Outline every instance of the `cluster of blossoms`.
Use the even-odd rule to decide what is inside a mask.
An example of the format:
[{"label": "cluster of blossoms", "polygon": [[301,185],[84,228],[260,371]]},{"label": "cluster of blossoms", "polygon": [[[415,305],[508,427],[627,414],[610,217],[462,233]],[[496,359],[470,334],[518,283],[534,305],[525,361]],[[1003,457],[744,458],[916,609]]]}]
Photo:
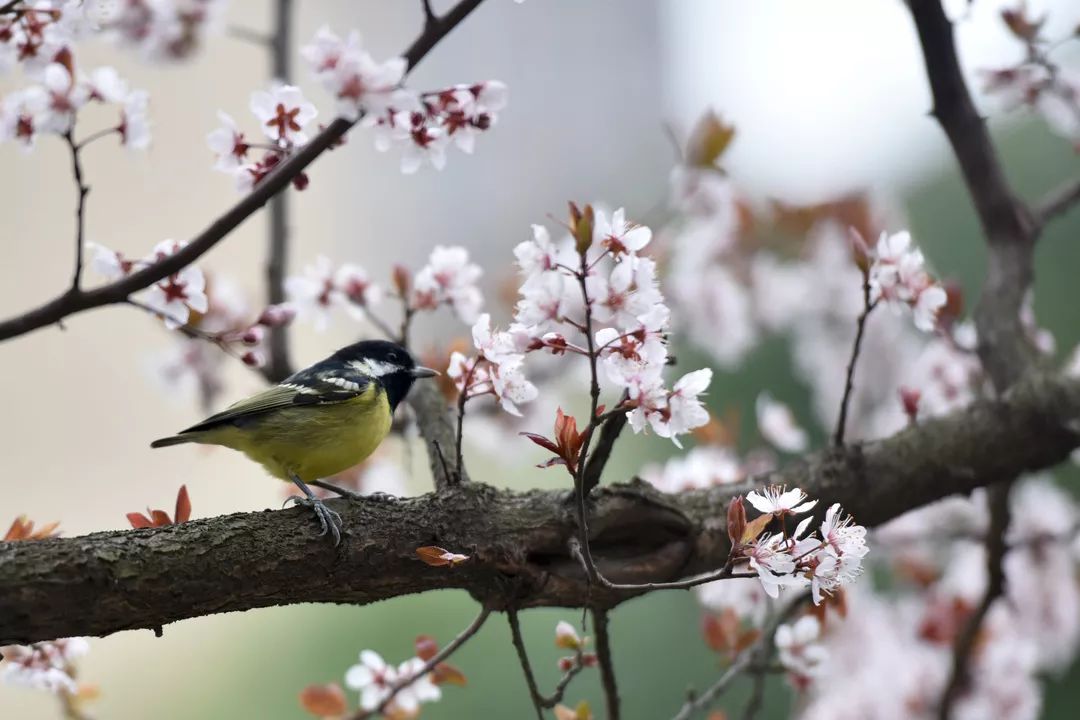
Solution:
[{"label": "cluster of blossoms", "polygon": [[226,0],[125,0],[121,2],[91,1],[96,19],[103,29],[114,36],[119,44],[133,48],[149,60],[172,61],[187,59],[202,46],[208,33],[219,30]]},{"label": "cluster of blossoms", "polygon": [[[477,285],[482,273],[481,268],[470,260],[467,250],[459,246],[440,246],[434,248],[426,264],[410,277],[407,270],[399,265],[393,269],[393,294],[403,303],[406,314],[435,310],[443,306],[449,307],[464,323],[474,322],[483,303],[483,296]],[[287,277],[285,285],[289,303],[300,319],[312,322],[319,331],[329,326],[332,310],[341,309],[355,320],[373,319],[372,310],[387,294],[386,290],[372,280],[365,268],[348,263],[337,266],[328,258],[320,256],[313,265],[306,266],[303,275]]]},{"label": "cluster of blossoms", "polygon": [[148,95],[142,90],[130,90],[112,67],[97,68],[87,76],[74,69],[69,57],[47,65],[41,73],[40,83],[6,95],[0,103],[0,140],[15,140],[26,151],[32,150],[39,134],[65,135],[73,130],[78,111],[89,102],[114,103],[121,107],[120,116],[116,125],[103,131],[118,133],[124,146],[134,149],[145,149],[150,144],[150,132],[147,114]]},{"label": "cluster of blossoms", "polygon": [[374,710],[390,697],[396,686],[401,685],[401,689],[392,697],[392,706],[385,709],[386,716],[395,717],[398,712],[406,717],[414,717],[418,714],[421,704],[441,700],[441,690],[434,681],[431,673],[419,674],[426,662],[419,657],[412,657],[396,666],[388,665],[379,654],[371,650],[363,650],[359,657],[360,662],[347,670],[345,676],[345,686],[360,693],[360,707],[366,711]]},{"label": "cluster of blossoms", "polygon": [[0,679],[7,684],[24,686],[59,694],[75,695],[80,690],[75,678],[75,660],[85,655],[90,647],[84,638],[76,637],[24,646],[10,646],[2,648],[3,664],[0,668]]},{"label": "cluster of blossoms", "polygon": [[400,86],[407,68],[406,59],[397,56],[379,64],[362,47],[359,35],[354,30],[343,40],[325,27],[318,31],[312,43],[301,50],[318,80],[336,100],[336,115],[354,121],[362,118],[362,125],[376,128],[375,148],[384,151],[396,146],[404,148],[400,167],[404,173],[413,173],[427,161],[440,170],[445,165],[447,145],[452,141],[467,154],[473,151],[476,135],[494,126],[499,111],[506,105],[506,86],[496,81],[457,86],[420,94]]},{"label": "cluster of blossoms", "polygon": [[[301,91],[293,85],[274,84],[269,91],[252,92],[249,108],[258,121],[267,141],[263,143],[251,141],[241,132],[232,117],[222,111],[218,113],[222,126],[207,135],[207,144],[217,156],[215,169],[234,176],[238,191],[246,192],[263,179],[285,158],[309,140],[304,128],[318,115],[315,106],[306,101]],[[301,172],[292,181],[295,188],[301,191],[308,186],[308,176]],[[253,160],[248,156],[254,148],[262,150],[262,157]]]},{"label": "cluster of blossoms", "polygon": [[981,71],[984,93],[996,98],[1007,111],[1022,107],[1031,108],[1040,115],[1052,131],[1071,142],[1076,150],[1080,153],[1080,75],[1076,71],[1060,67],[1049,57],[1049,53],[1062,43],[1049,43],[1043,36],[1044,17],[1038,20],[1028,17],[1026,5],[1021,4],[1017,7],[1001,9],[1001,17],[1010,33],[1024,45],[1024,59],[1017,64]]},{"label": "cluster of blossoms", "polygon": [[822,673],[829,658],[828,650],[818,642],[821,635],[821,622],[815,615],[805,615],[794,623],[779,625],[774,639],[780,663],[788,672],[791,683],[798,689],[806,689],[816,677]]},{"label": "cluster of blossoms", "polygon": [[820,604],[825,596],[851,583],[861,573],[863,557],[867,554],[866,529],[858,525],[836,503],[828,509],[816,535],[805,536],[813,518],[804,518],[790,536],[785,530],[771,534],[763,531],[774,521],[805,513],[817,504],[816,500],[807,500],[804,492],[797,488],[788,490],[774,486],[752,492],[745,499],[763,515],[748,524],[742,499],[734,499],[729,510],[729,533],[736,558],[746,558],[751,569],[756,572],[766,594],[775,598],[782,587],[810,587],[814,604]]},{"label": "cluster of blossoms", "polygon": [[[206,292],[206,281],[202,270],[192,264],[158,281],[148,288],[144,299],[145,305],[161,316],[168,328],[174,329],[187,324],[191,312],[206,313],[209,307]],[[155,264],[180,251],[187,243],[171,240],[164,240],[156,245],[147,257],[140,259],[129,258],[121,253],[93,243],[87,243],[87,251],[93,253],[91,264],[94,270],[110,281],[115,281]]]},{"label": "cluster of blossoms", "polygon": [[[914,325],[920,330],[931,333],[937,325],[939,312],[946,306],[948,298],[945,289],[934,281],[925,268],[925,261],[921,250],[912,246],[909,232],[899,232],[892,235],[883,232],[874,251],[870,253],[864,246],[859,250],[866,253],[870,262],[868,273],[871,290],[871,302],[883,300],[896,310],[907,308],[911,309]],[[856,234],[856,242],[862,245],[862,239]]]},{"label": "cluster of blossoms", "polygon": [[[536,397],[535,391],[520,372],[525,354],[542,351],[558,356],[581,355],[597,363],[604,384],[624,394],[619,406],[626,409],[631,426],[638,433],[650,427],[659,435],[679,443],[678,437],[708,422],[708,414],[699,398],[710,382],[711,370],[704,369],[685,374],[668,390],[662,374],[668,360],[666,337],[670,312],[659,289],[655,261],[638,253],[651,241],[651,230],[628,222],[621,208],[609,216],[588,206],[581,210],[571,203],[570,235],[554,242],[544,226],[533,225],[533,240],[520,243],[514,250],[523,279],[512,322],[506,331],[492,330],[489,317],[482,317],[472,330],[476,356],[472,360],[456,355],[451,369],[461,392],[472,396],[474,383],[504,401],[504,394],[494,387],[493,377],[511,376],[520,396]],[[502,404],[513,412],[519,399],[512,398]]]}]

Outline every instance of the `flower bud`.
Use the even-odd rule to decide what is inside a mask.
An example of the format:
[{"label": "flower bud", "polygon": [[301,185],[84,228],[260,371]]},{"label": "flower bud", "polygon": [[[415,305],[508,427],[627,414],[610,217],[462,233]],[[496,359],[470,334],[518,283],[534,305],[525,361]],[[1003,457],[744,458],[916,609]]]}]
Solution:
[{"label": "flower bud", "polygon": [[241,336],[241,341],[244,345],[251,346],[258,345],[264,339],[265,331],[263,327],[259,325],[254,325],[246,330]]},{"label": "flower bud", "polygon": [[248,351],[242,355],[241,360],[247,365],[251,367],[262,367],[265,363],[265,359],[262,354],[256,351]]},{"label": "flower bud", "polygon": [[281,303],[283,304],[271,305],[264,309],[256,324],[268,327],[280,327],[288,324],[295,318],[296,310],[293,306],[287,303]]}]

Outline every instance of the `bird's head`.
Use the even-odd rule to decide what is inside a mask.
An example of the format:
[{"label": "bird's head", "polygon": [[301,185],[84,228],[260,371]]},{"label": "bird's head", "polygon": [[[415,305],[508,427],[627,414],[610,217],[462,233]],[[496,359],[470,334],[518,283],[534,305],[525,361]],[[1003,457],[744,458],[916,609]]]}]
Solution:
[{"label": "bird's head", "polygon": [[364,340],[345,347],[335,353],[335,358],[378,382],[385,390],[392,409],[396,407],[400,401],[404,399],[415,380],[434,376],[438,373],[432,369],[417,365],[410,353],[402,346],[392,342],[380,340]]}]

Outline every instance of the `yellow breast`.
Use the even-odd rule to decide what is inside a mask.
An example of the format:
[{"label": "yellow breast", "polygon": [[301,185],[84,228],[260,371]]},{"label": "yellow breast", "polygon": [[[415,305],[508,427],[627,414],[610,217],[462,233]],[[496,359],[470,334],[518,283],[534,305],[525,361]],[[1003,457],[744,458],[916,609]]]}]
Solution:
[{"label": "yellow breast", "polygon": [[385,393],[372,384],[362,395],[344,402],[317,406],[287,408],[271,412],[239,427],[224,428],[204,441],[225,446],[244,452],[248,457],[264,466],[271,475],[287,480],[292,472],[305,482],[328,477],[356,465],[368,457],[389,433],[392,417]]}]

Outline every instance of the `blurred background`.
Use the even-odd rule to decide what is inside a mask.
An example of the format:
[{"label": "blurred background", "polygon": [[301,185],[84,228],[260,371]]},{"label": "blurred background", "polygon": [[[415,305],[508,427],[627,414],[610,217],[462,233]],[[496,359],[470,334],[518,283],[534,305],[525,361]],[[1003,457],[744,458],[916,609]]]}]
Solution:
[{"label": "blurred background", "polygon": [[[436,243],[465,245],[484,269],[490,305],[510,273],[511,247],[530,236],[529,224],[562,216],[567,199],[605,202],[648,224],[663,225],[674,144],[709,106],[738,127],[725,167],[750,196],[810,204],[865,189],[903,209],[939,274],[959,279],[972,299],[982,278],[982,245],[974,215],[939,129],[928,115],[929,97],[914,31],[900,0],[759,1],[713,0],[489,0],[422,63],[408,81],[416,89],[497,78],[510,86],[510,104],[470,157],[451,151],[447,169],[402,176],[396,152],[377,154],[367,132],[353,132],[347,145],[313,165],[309,190],[293,194],[291,269],[296,274],[320,253],[386,278],[394,261],[418,267]],[[126,527],[125,513],[151,506],[171,509],[178,485],[187,483],[197,517],[280,506],[282,488],[239,454],[191,449],[151,453],[148,441],[193,423],[202,414],[193,395],[161,390],[152,359],[172,342],[158,323],[130,308],[112,307],[72,317],[65,323],[0,345],[0,374],[5,410],[0,416],[0,524],[24,513],[40,523],[59,520],[66,535]],[[100,718],[303,717],[296,695],[307,683],[339,681],[362,648],[373,648],[395,663],[411,655],[413,637],[426,632],[445,644],[475,612],[467,596],[447,591],[365,607],[295,606],[198,619],[167,626],[160,640],[147,630],[92,640],[83,675],[103,688],[95,710]],[[147,153],[127,153],[106,140],[84,153],[89,185],[88,240],[138,256],[164,238],[189,239],[238,199],[230,179],[214,172],[205,140],[220,108],[254,131],[247,108],[250,91],[267,86],[269,60],[264,49],[221,33],[188,63],[153,66],[103,43],[86,42],[80,63],[114,65],[133,86],[149,89],[155,142]],[[0,145],[0,200],[5,226],[0,274],[0,315],[9,316],[55,295],[70,279],[74,195],[65,146],[46,137],[30,156]],[[674,592],[635,600],[613,614],[614,650],[629,719],[673,715],[689,686],[705,687],[719,672],[715,657],[703,644],[694,597]],[[531,709],[505,624],[497,617],[455,657],[470,686],[446,689],[444,701],[423,708],[429,718],[528,717]],[[324,23],[341,34],[357,27],[376,59],[396,54],[411,42],[422,22],[419,2],[305,0],[297,9],[293,34],[299,47]],[[1009,175],[1024,198],[1035,198],[1080,170],[1077,154],[1039,120],[1019,112],[992,122]],[[1066,352],[1080,340],[1073,287],[1080,254],[1080,213],[1047,231],[1039,247],[1036,310]],[[1016,61],[1020,48],[1000,23],[997,0],[957,1],[962,61],[968,70]],[[233,279],[260,306],[267,215],[260,212],[199,263],[210,272]],[[782,386],[802,400],[781,349],[766,344],[738,374],[719,375],[711,391],[713,401],[749,407],[760,388]],[[551,610],[525,614],[526,636],[544,688],[558,679],[552,629],[559,618],[579,622],[578,613]],[[304,366],[354,338],[353,327],[339,322],[326,333],[294,329],[293,361]],[[0,715],[22,718],[57,718],[55,699],[26,689],[0,686]],[[476,479],[521,488],[560,482],[555,476],[476,461],[470,466]],[[1072,718],[1080,674],[1075,668],[1067,678],[1050,678],[1045,718]],[[224,24],[262,30],[269,28],[269,1],[230,2]],[[671,455],[671,444],[649,441],[620,456],[608,477],[628,476],[643,462]],[[1049,11],[1048,35],[1066,35],[1078,19],[1073,0],[1029,3],[1036,15]],[[418,326],[414,338],[465,336],[468,329],[442,315]],[[229,401],[259,387],[259,379],[237,363],[229,364]],[[296,80],[328,120],[333,106],[296,57]],[[603,706],[594,674],[586,671],[567,696]],[[790,695],[778,684],[766,707],[771,717],[786,717]],[[721,706],[738,712],[746,699],[738,687]],[[410,481],[410,492],[425,492],[429,481],[421,472]],[[0,78],[3,92],[21,86],[21,76]]]}]

